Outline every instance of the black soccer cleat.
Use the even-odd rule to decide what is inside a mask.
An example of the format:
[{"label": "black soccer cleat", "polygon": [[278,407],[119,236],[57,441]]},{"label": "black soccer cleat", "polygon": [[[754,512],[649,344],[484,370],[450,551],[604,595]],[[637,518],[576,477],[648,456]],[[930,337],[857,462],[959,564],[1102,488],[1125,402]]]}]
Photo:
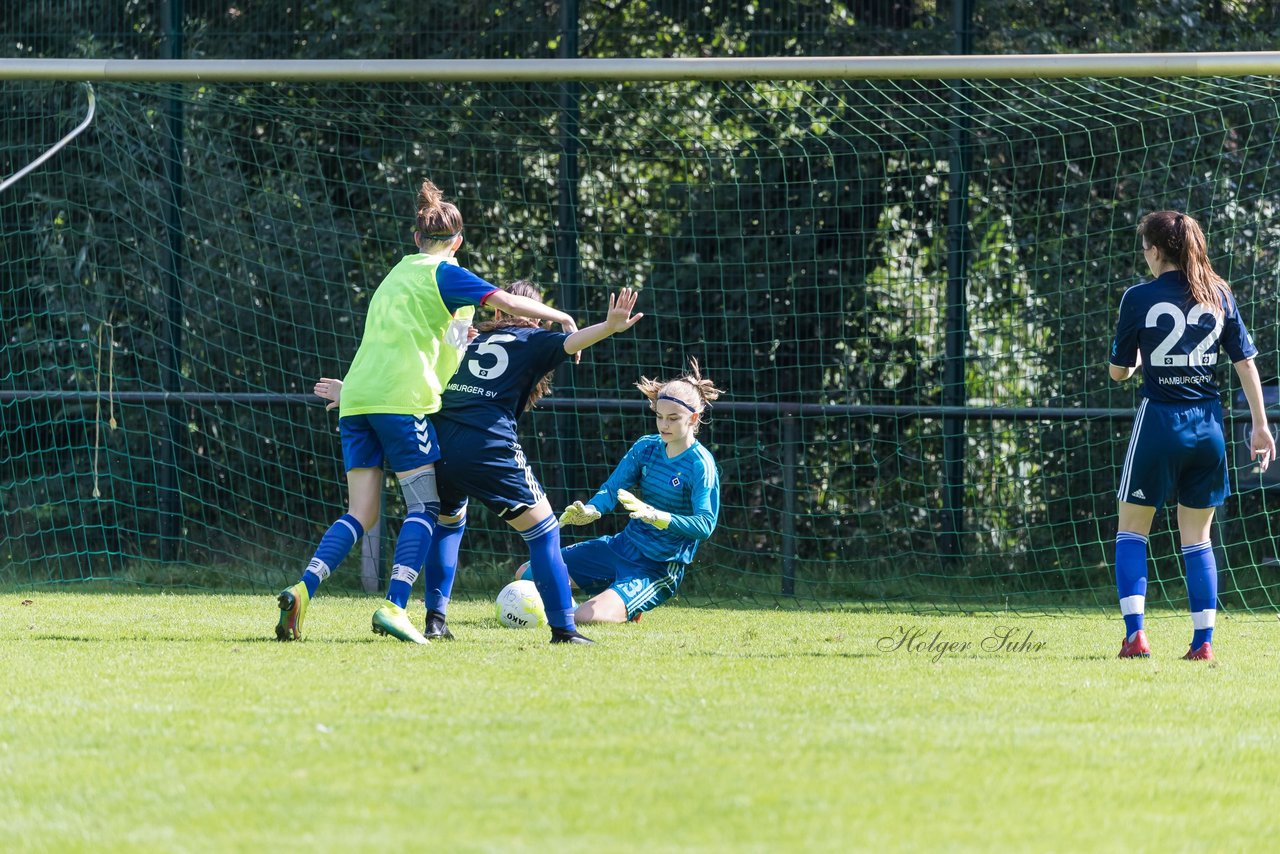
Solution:
[{"label": "black soccer cleat", "polygon": [[429,640],[453,640],[454,636],[447,626],[445,614],[439,611],[429,609],[427,612],[424,635]]},{"label": "black soccer cleat", "polygon": [[595,642],[575,630],[569,630],[553,627],[550,644],[582,644],[591,645]]}]

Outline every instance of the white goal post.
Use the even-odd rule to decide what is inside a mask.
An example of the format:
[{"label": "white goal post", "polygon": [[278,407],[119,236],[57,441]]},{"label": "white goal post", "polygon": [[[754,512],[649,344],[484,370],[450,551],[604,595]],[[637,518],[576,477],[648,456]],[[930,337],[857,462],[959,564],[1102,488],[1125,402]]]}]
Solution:
[{"label": "white goal post", "polygon": [[87,128],[92,122],[95,113],[96,105],[95,95],[91,84],[86,81],[82,81],[87,97],[87,108],[85,118],[73,129],[39,156],[16,172],[0,182],[0,194],[45,162],[54,155]]}]

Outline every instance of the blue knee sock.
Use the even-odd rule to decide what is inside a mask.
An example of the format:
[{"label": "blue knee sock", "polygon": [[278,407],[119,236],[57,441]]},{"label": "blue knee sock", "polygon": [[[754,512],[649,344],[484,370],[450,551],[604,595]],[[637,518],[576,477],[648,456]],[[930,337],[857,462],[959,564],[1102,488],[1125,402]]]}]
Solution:
[{"label": "blue knee sock", "polygon": [[304,572],[302,580],[306,587],[309,598],[314,596],[320,584],[347,555],[364,532],[362,525],[353,515],[345,514],[332,525],[323,536],[311,561]]},{"label": "blue knee sock", "polygon": [[427,609],[446,613],[456,575],[459,549],[465,532],[466,520],[465,515],[456,522],[437,521],[424,572],[425,591],[424,602]]},{"label": "blue knee sock", "polygon": [[1217,581],[1217,567],[1211,541],[1183,546],[1182,550],[1185,567],[1186,581],[1194,631],[1190,649],[1196,650],[1203,644],[1211,641],[1216,613]]},{"label": "blue knee sock", "polygon": [[1121,610],[1126,626],[1126,636],[1131,638],[1135,632],[1143,629],[1146,591],[1147,587],[1147,558],[1148,540],[1145,536],[1131,532],[1122,531],[1117,534],[1115,550],[1116,581]]},{"label": "blue knee sock", "polygon": [[560,551],[559,525],[556,517],[550,516],[544,521],[521,533],[529,548],[532,577],[542,599],[549,624],[555,628],[576,630],[568,573]]},{"label": "blue knee sock", "polygon": [[432,502],[424,505],[424,510],[411,512],[406,516],[398,538],[393,558],[393,566],[386,599],[403,608],[407,605],[411,594],[412,586],[425,562],[431,543],[435,523],[439,513],[439,502]]}]

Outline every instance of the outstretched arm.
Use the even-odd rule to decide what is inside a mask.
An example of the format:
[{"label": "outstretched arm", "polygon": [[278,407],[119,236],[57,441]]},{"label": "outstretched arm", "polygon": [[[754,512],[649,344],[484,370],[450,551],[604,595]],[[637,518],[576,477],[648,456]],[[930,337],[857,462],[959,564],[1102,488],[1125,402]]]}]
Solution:
[{"label": "outstretched arm", "polygon": [[1275,459],[1276,447],[1268,425],[1260,379],[1252,357],[1235,362],[1234,366],[1249,404],[1252,421],[1251,448],[1251,458],[1255,460],[1260,471],[1266,471],[1271,461]]},{"label": "outstretched arm", "polygon": [[575,501],[565,509],[559,520],[561,525],[584,525],[599,519],[604,513],[612,510],[616,505],[618,491],[634,484],[638,478],[639,463],[634,445],[627,453],[604,484],[588,502]]},{"label": "outstretched arm", "polygon": [[578,331],[574,319],[564,312],[555,309],[535,300],[505,292],[501,290],[495,290],[486,298],[485,305],[511,315],[558,323],[565,332],[571,335]]},{"label": "outstretched arm", "polygon": [[619,332],[628,330],[643,317],[643,313],[631,315],[637,301],[637,295],[631,288],[623,288],[617,295],[610,295],[608,313],[606,321],[585,328],[571,334],[564,342],[564,349],[567,354],[573,355],[594,345]]},{"label": "outstretched arm", "polygon": [[654,526],[662,530],[668,530],[694,540],[705,540],[710,536],[716,525],[719,507],[718,478],[712,477],[697,486],[692,493],[692,512],[687,515],[678,515],[663,511],[643,501],[625,489],[617,490],[618,501],[630,512],[630,517]]}]

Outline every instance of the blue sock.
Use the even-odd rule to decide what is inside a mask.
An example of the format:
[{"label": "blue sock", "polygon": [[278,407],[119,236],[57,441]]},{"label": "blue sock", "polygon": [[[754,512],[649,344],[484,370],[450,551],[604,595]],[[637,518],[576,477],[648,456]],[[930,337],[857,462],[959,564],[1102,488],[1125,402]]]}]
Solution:
[{"label": "blue sock", "polygon": [[1194,630],[1191,649],[1196,650],[1203,644],[1211,641],[1216,613],[1217,581],[1217,567],[1211,541],[1183,546],[1182,550],[1184,561],[1188,594]]},{"label": "blue sock", "polygon": [[386,599],[402,608],[406,606],[411,595],[412,586],[426,560],[431,543],[435,522],[439,512],[439,502],[432,502],[424,505],[424,511],[412,511],[406,516],[397,541],[393,559],[393,566]]},{"label": "blue sock", "polygon": [[309,597],[314,597],[320,584],[347,555],[364,532],[362,525],[353,515],[345,514],[328,529],[320,541],[314,556],[304,572],[302,580],[306,587]]},{"label": "blue sock", "polygon": [[1135,632],[1143,629],[1146,591],[1147,587],[1147,555],[1148,537],[1132,532],[1122,531],[1117,533],[1115,551],[1116,581],[1121,610],[1126,626],[1126,636],[1131,638]]},{"label": "blue sock", "polygon": [[465,532],[466,518],[464,514],[457,522],[437,521],[432,539],[424,573],[425,592],[424,602],[426,609],[446,613],[456,575],[459,549]]},{"label": "blue sock", "polygon": [[529,548],[532,577],[542,599],[549,624],[554,628],[560,628],[572,631],[576,630],[568,573],[560,551],[559,525],[555,516],[550,516],[544,521],[521,533]]}]

